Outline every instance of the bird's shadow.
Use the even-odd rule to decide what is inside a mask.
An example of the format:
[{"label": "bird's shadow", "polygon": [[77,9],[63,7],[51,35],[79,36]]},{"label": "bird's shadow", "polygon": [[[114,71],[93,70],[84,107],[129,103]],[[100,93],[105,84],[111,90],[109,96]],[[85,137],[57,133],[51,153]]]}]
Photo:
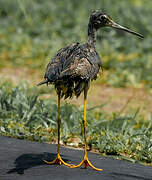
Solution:
[{"label": "bird's shadow", "polygon": [[[14,163],[15,164],[15,168],[11,169],[7,172],[8,174],[13,173],[17,173],[21,175],[24,174],[24,170],[26,170],[36,166],[42,165],[46,165],[46,163],[42,160],[50,161],[54,160],[56,158],[56,154],[52,153],[49,153],[45,152],[41,154],[25,154],[21,155],[18,157],[16,159]],[[68,160],[63,158],[63,159],[66,163]]]}]

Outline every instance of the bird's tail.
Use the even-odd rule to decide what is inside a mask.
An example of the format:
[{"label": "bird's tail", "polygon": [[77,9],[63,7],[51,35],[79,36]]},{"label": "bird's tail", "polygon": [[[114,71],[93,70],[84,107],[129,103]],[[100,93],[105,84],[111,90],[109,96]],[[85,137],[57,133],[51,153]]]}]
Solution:
[{"label": "bird's tail", "polygon": [[37,85],[37,86],[45,84],[49,85],[48,84],[48,80],[45,80],[43,81],[38,84]]}]

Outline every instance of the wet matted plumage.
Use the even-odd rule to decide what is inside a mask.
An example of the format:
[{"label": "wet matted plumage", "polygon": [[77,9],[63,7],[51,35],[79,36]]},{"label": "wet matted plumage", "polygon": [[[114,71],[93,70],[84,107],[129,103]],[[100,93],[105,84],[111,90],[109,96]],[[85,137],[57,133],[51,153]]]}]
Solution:
[{"label": "wet matted plumage", "polygon": [[90,80],[96,79],[99,71],[101,67],[101,61],[99,56],[95,49],[95,48],[94,44],[87,43],[83,44],[78,43],[74,43],[64,48],[60,49],[47,66],[46,72],[44,77],[47,80],[41,83],[51,83],[55,85],[56,92],[60,92],[60,96],[65,98],[70,98],[74,96],[79,97],[79,96],[84,89],[86,85],[89,87]]},{"label": "wet matted plumage", "polygon": [[[47,84],[53,84],[57,93],[58,97],[58,142],[57,155],[56,159],[51,162],[45,161],[48,164],[63,164],[72,168],[80,167],[83,163],[86,169],[89,166],[98,171],[103,170],[93,166],[90,162],[87,155],[86,127],[87,123],[86,116],[86,106],[87,94],[89,87],[91,81],[96,79],[99,72],[102,66],[101,60],[97,52],[95,47],[96,37],[96,32],[99,28],[104,27],[111,27],[119,29],[133,34],[143,38],[143,36],[127,28],[123,27],[116,23],[106,14],[100,11],[95,10],[91,13],[88,26],[88,39],[84,44],[76,43],[69,45],[64,48],[60,49],[57,53],[51,60],[47,66],[45,76],[44,75],[45,80],[39,83],[38,85]],[[63,161],[60,155],[60,126],[61,122],[60,113],[60,102],[61,98],[71,98],[74,96],[79,97],[82,91],[84,94],[84,115],[83,124],[84,142],[85,146],[84,151],[84,159],[77,165],[71,165]]]}]

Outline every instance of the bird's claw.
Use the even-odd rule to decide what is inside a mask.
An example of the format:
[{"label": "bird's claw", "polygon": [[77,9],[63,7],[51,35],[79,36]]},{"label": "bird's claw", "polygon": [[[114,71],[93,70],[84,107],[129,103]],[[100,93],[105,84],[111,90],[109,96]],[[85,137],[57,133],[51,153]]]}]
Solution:
[{"label": "bird's claw", "polygon": [[89,160],[87,156],[85,156],[83,160],[77,165],[73,165],[69,167],[71,168],[75,168],[80,167],[83,163],[84,165],[84,167],[87,168],[89,166],[95,170],[98,171],[103,171],[103,169],[100,169],[93,166]]},{"label": "bird's claw", "polygon": [[51,165],[59,165],[64,164],[64,165],[69,167],[74,166],[67,163],[61,158],[60,154],[57,154],[57,156],[54,160],[49,162],[50,161],[43,160],[46,164]]}]

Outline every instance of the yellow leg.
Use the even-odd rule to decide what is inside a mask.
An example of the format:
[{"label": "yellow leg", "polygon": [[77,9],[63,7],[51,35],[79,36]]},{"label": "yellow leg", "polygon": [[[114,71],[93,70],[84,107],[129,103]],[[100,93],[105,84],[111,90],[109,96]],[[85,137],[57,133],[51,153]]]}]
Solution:
[{"label": "yellow leg", "polygon": [[86,133],[86,127],[87,123],[86,116],[86,105],[87,103],[86,98],[86,94],[84,94],[84,118],[83,122],[84,130],[84,142],[85,146],[84,153],[84,157],[82,161],[77,165],[70,166],[72,167],[70,168],[75,168],[80,167],[83,163],[84,165],[84,167],[87,168],[89,166],[95,170],[100,171],[102,171],[102,169],[97,168],[92,165],[88,158],[87,153],[87,148]]},{"label": "yellow leg", "polygon": [[60,92],[58,95],[58,138],[57,153],[57,157],[52,161],[51,162],[44,160],[45,163],[49,165],[53,165],[54,164],[59,165],[64,164],[66,166],[70,167],[71,165],[67,163],[61,158],[60,153],[60,127],[61,123],[60,112]]}]

